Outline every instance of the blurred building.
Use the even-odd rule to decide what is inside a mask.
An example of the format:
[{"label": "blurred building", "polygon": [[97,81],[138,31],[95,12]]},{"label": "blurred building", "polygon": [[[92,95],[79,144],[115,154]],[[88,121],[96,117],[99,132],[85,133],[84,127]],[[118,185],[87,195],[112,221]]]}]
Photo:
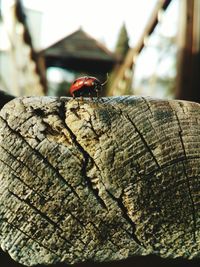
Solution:
[{"label": "blurred building", "polygon": [[0,88],[5,91],[16,96],[33,95],[44,95],[45,91],[45,77],[42,75],[43,73],[38,60],[32,44],[32,41],[26,21],[26,17],[20,0],[10,1],[3,0],[1,3],[0,30]]},{"label": "blurred building", "polygon": [[[84,31],[81,28],[59,41],[45,49],[39,53],[40,60],[43,60],[45,66],[47,70],[54,68],[60,69],[61,72],[65,78],[66,82],[64,85],[65,91],[74,78],[81,75],[88,75],[95,76],[103,82],[106,78],[107,73],[111,72],[117,61],[117,59],[114,54],[106,48],[106,46],[90,36]],[[51,74],[47,76],[51,79],[55,75]],[[67,92],[62,92],[67,95]]]}]

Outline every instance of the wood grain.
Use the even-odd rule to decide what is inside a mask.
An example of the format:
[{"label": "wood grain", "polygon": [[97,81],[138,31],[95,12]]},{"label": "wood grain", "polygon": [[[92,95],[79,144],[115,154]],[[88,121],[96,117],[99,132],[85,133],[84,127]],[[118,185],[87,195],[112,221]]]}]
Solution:
[{"label": "wood grain", "polygon": [[165,257],[181,257],[191,259],[200,256],[200,207],[200,104],[183,101],[168,101],[139,97],[127,97],[105,98],[97,100],[42,97],[16,98],[3,107],[0,114],[0,243],[3,250],[7,251],[16,261],[28,266],[36,264],[49,264],[60,262],[71,264],[88,260],[101,262],[118,260],[138,255],[156,254]]}]

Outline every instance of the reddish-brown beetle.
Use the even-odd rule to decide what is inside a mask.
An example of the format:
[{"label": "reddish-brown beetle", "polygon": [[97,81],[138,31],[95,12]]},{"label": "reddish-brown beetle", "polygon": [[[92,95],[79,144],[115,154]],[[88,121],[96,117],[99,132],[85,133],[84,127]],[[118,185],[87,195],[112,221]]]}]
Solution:
[{"label": "reddish-brown beetle", "polygon": [[94,95],[98,97],[99,96],[99,92],[101,91],[103,86],[106,84],[108,79],[103,83],[100,82],[97,78],[89,76],[83,76],[85,77],[80,77],[75,80],[72,84],[70,88],[70,93],[74,98],[79,96],[83,97],[84,96],[94,96]]}]

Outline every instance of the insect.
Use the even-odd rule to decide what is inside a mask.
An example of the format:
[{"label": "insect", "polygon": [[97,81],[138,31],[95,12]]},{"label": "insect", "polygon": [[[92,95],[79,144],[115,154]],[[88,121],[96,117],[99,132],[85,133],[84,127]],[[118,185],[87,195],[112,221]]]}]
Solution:
[{"label": "insect", "polygon": [[99,96],[99,92],[101,91],[103,86],[107,83],[108,79],[108,76],[107,79],[105,82],[101,83],[97,78],[89,76],[83,76],[85,77],[80,77],[75,80],[72,84],[70,88],[70,93],[73,97],[74,98],[79,96],[83,97],[84,96],[92,96],[96,95],[97,97]]}]

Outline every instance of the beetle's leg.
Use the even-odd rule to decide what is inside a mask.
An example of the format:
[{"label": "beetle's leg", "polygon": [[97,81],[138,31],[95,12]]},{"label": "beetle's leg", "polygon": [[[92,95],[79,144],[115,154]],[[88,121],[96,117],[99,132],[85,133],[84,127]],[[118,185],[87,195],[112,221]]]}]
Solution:
[{"label": "beetle's leg", "polygon": [[102,99],[101,95],[100,94],[101,89],[102,91],[102,86],[98,86],[96,90],[97,96],[98,99]]},{"label": "beetle's leg", "polygon": [[80,93],[80,97],[81,101],[83,101],[83,97],[82,93]]},{"label": "beetle's leg", "polygon": [[96,85],[94,89],[94,91],[96,92],[96,96],[98,100],[99,98],[99,92],[98,85]]},{"label": "beetle's leg", "polygon": [[88,94],[91,100],[93,100],[93,98],[90,92]]}]

